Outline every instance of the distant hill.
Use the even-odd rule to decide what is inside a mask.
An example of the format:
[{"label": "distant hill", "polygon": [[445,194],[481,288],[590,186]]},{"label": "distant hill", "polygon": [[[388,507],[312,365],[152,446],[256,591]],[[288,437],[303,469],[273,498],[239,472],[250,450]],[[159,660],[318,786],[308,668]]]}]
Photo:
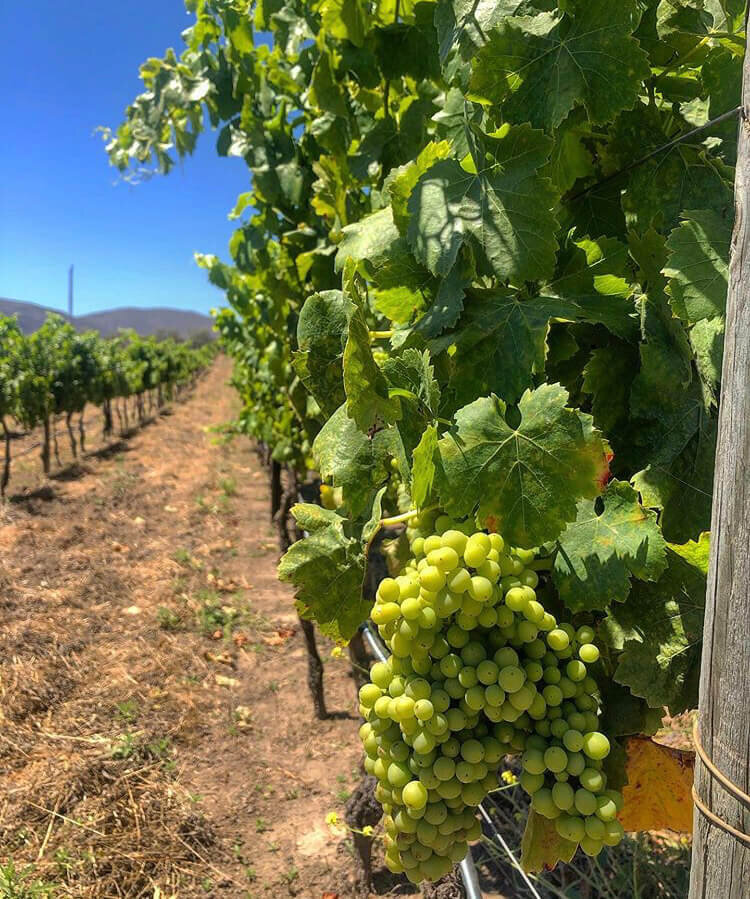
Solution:
[{"label": "distant hill", "polygon": [[[212,331],[212,319],[208,316],[195,312],[164,307],[141,308],[137,307],[119,307],[114,309],[73,317],[72,322],[79,331],[92,329],[100,332],[104,336],[111,336],[122,328],[131,328],[143,336],[161,333],[175,334],[185,338],[202,331]],[[38,329],[43,323],[48,312],[57,312],[67,319],[67,315],[55,310],[35,304],[8,299],[0,298],[0,315],[16,315],[23,333],[30,333]]]}]

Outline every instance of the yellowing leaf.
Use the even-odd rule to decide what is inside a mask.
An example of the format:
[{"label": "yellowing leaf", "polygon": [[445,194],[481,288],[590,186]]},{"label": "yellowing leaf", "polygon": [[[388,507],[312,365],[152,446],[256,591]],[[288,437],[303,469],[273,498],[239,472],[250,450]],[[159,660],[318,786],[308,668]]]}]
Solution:
[{"label": "yellowing leaf", "polygon": [[522,841],[522,855],[521,862],[525,871],[534,873],[552,869],[559,861],[570,862],[576,852],[577,844],[564,839],[557,833],[554,820],[550,820],[531,810],[528,817]]},{"label": "yellowing leaf", "polygon": [[623,788],[624,806],[618,817],[626,831],[639,831],[669,829],[680,832],[692,833],[693,809],[691,794],[695,755],[692,751],[678,750],[642,737],[631,737],[626,744],[626,773],[629,783]]}]

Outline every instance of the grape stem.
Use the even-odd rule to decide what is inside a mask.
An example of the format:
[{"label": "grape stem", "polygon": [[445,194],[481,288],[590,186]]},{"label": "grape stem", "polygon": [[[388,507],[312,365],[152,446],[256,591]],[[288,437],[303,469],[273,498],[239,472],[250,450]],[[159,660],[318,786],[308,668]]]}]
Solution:
[{"label": "grape stem", "polygon": [[389,339],[393,336],[394,332],[393,330],[383,330],[379,331],[370,331],[369,336],[371,340],[384,339]]},{"label": "grape stem", "polygon": [[413,509],[404,513],[394,516],[381,519],[379,523],[380,527],[388,527],[397,525],[405,522],[415,515],[419,514],[417,510]]}]

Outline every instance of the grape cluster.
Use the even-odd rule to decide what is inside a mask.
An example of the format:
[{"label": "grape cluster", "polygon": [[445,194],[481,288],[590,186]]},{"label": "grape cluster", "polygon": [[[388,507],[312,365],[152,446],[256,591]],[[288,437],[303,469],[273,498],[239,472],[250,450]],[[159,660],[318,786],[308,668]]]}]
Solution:
[{"label": "grape cluster", "polygon": [[539,576],[533,567],[535,551],[507,547],[500,534],[477,532],[471,523],[423,514],[410,520],[407,530],[413,556],[398,576],[381,581],[371,616],[391,652],[387,661],[376,663],[360,693],[360,712],[366,720],[359,732],[366,752],[365,769],[379,779],[375,797],[384,806],[387,866],[416,882],[438,879],[465,857],[469,843],[482,833],[474,809],[498,785],[497,772],[504,755],[521,752],[521,785],[531,795],[533,809],[554,821],[559,835],[594,856],[605,845],[616,845],[623,833],[616,816],[622,801],[620,793],[607,789],[602,764],[610,749],[608,738],[598,731],[597,684],[586,669],[600,657],[591,628],[559,624],[536,597]]}]

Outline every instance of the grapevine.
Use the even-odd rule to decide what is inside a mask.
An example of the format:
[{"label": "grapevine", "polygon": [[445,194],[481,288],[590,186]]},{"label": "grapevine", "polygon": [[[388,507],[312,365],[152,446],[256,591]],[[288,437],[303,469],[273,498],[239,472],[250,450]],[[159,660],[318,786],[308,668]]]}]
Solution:
[{"label": "grapevine", "polygon": [[[116,400],[133,398],[140,421],[146,417],[146,401],[153,404],[153,395],[158,394],[159,405],[196,377],[210,362],[216,351],[215,344],[197,348],[168,339],[141,338],[133,332],[123,332],[117,337],[106,340],[93,331],[80,334],[59,315],[50,314],[40,328],[30,336],[23,335],[14,317],[0,317],[0,419],[5,439],[4,467],[0,480],[0,495],[4,494],[10,479],[11,461],[10,418],[27,428],[43,427],[41,457],[45,475],[50,471],[54,416],[64,416],[73,456],[85,449],[84,408],[88,403],[103,407],[105,437],[113,431],[112,405]],[[72,424],[73,414],[79,414],[77,439]],[[129,424],[124,418],[120,423],[124,429]],[[57,454],[56,435],[54,445]]]},{"label": "grapevine", "polygon": [[[354,639],[370,612],[381,621],[397,669],[380,669],[363,697],[369,767],[406,764],[411,780],[382,787],[393,865],[417,842],[400,825],[423,821],[419,855],[405,856],[410,876],[436,876],[477,827],[467,820],[435,852],[424,820],[397,808],[418,767],[402,723],[389,714],[406,679],[418,676],[456,713],[479,701],[478,683],[453,698],[444,686],[454,678],[425,670],[421,620],[446,642],[450,631],[479,646],[493,666],[496,653],[512,649],[524,675],[516,702],[542,695],[547,708],[542,718],[491,721],[486,709],[516,707],[486,703],[448,740],[496,740],[526,759],[524,782],[534,790],[529,833],[538,819],[561,810],[544,864],[570,858],[571,844],[589,851],[620,836],[609,803],[624,784],[628,737],[655,733],[667,708],[672,715],[697,707],[743,50],[744,3],[523,0],[468,6],[458,1],[283,0],[272,6],[243,0],[198,0],[182,53],[169,52],[143,67],[144,92],[128,108],[118,129],[105,133],[110,159],[127,177],[137,178],[145,166],[167,173],[209,126],[218,129],[217,152],[246,160],[253,181],[231,212],[240,223],[229,245],[231,261],[201,254],[198,261],[227,296],[216,324],[234,361],[242,427],[297,484],[314,470],[323,484],[319,503],[300,503],[291,511],[304,537],[288,547],[279,576],[295,586],[298,613],[340,644]],[[488,578],[490,596],[432,590],[445,572],[424,553],[454,562],[455,547],[435,542],[453,530],[498,556],[480,561],[492,573],[504,553],[540,582],[508,586],[512,571]],[[416,509],[410,548],[399,556],[398,597],[391,582],[376,603],[364,587],[373,558],[376,535]],[[595,753],[584,776],[540,768],[539,754],[558,768],[581,736]],[[558,624],[517,646],[492,644],[499,616],[528,633],[544,621]],[[489,788],[494,761],[462,761],[488,767],[466,798]],[[545,671],[575,692],[555,704]],[[541,680],[527,647],[544,644]],[[467,558],[457,559],[469,579],[486,577]]]}]

